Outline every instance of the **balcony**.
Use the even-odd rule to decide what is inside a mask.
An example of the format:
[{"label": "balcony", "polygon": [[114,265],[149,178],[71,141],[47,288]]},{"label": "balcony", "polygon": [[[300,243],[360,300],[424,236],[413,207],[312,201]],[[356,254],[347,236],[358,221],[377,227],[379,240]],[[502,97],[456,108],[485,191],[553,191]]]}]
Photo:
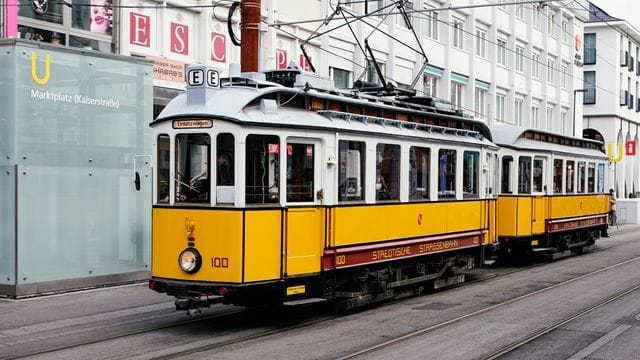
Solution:
[{"label": "balcony", "polygon": [[596,59],[597,55],[596,48],[584,48],[584,65],[587,65],[596,64]]},{"label": "balcony", "polygon": [[583,94],[583,104],[595,104],[596,102],[596,88],[587,88]]}]

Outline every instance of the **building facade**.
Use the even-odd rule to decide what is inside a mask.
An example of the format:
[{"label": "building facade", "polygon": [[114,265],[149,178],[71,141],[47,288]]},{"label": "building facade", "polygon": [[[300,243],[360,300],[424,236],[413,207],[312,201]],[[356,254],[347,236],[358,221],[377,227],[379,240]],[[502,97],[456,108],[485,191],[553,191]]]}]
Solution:
[{"label": "building facade", "polygon": [[[635,197],[640,190],[640,164],[638,160],[638,131],[640,120],[640,31],[624,20],[612,17],[594,4],[590,4],[591,9],[589,22],[585,23],[584,38],[584,86],[586,90],[584,102],[584,126],[585,136],[604,141],[610,148],[610,153],[613,160],[610,167],[610,172],[617,196],[621,198]],[[621,145],[622,151],[617,147]]]}]

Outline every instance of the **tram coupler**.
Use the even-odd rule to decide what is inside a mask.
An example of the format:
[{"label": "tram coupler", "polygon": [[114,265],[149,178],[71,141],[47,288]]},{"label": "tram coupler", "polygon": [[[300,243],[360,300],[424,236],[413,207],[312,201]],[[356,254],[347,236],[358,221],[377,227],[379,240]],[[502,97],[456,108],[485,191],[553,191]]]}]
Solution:
[{"label": "tram coupler", "polygon": [[223,296],[207,296],[205,297],[180,297],[176,298],[175,302],[176,310],[182,310],[187,311],[187,316],[192,316],[196,314],[201,313],[203,308],[207,308],[214,304],[221,303],[223,299]]}]

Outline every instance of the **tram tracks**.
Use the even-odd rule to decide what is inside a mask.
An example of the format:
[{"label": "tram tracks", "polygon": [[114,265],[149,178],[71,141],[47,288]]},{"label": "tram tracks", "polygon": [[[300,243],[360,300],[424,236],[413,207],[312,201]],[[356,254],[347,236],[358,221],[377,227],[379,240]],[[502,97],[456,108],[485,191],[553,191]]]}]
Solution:
[{"label": "tram tracks", "polygon": [[[197,353],[242,343],[248,341],[267,337],[336,319],[345,314],[341,314],[306,320],[293,325],[266,329],[229,339],[211,339],[197,340],[177,348],[159,350],[151,357],[162,359],[169,359]],[[18,358],[34,356],[55,352],[62,352],[104,342],[142,335],[174,328],[180,328],[212,320],[226,321],[230,320],[232,316],[249,310],[241,308],[236,308],[222,313],[196,317],[173,322],[169,324],[128,331],[119,332],[113,335],[103,336],[84,341],[76,341],[65,344],[23,353],[11,358]],[[550,289],[557,287],[623,264],[635,260],[635,258],[625,262],[619,263],[606,268],[565,281],[523,296],[512,299],[442,323],[433,325],[414,333],[408,334],[400,338],[392,340],[388,343],[400,342],[404,339],[421,335],[491,310]],[[458,286],[474,284],[521,272],[525,272],[534,268],[546,265],[549,262],[535,262],[527,266],[520,267],[497,274],[493,273],[486,276],[481,276]],[[632,240],[621,240],[600,247],[592,252],[597,252],[625,245],[634,241]],[[578,261],[586,255],[566,259],[562,261]],[[389,345],[386,343],[367,350],[364,354],[375,350],[379,347]],[[345,357],[345,359],[360,356],[360,352]],[[149,353],[142,357],[149,358]]]},{"label": "tram tracks", "polygon": [[[640,261],[640,257],[635,257],[630,259],[545,287],[529,293],[518,296],[464,315],[460,316],[416,330],[375,345],[360,350],[344,356],[340,357],[339,360],[344,360],[362,358],[394,345],[397,345],[447,327],[488,313],[494,310],[528,299],[532,297],[604,272],[609,271],[633,262]],[[630,288],[625,289],[598,302],[574,313],[554,323],[526,336],[483,357],[483,359],[490,360],[496,359],[568,323],[624,296],[640,288],[640,283]]]}]

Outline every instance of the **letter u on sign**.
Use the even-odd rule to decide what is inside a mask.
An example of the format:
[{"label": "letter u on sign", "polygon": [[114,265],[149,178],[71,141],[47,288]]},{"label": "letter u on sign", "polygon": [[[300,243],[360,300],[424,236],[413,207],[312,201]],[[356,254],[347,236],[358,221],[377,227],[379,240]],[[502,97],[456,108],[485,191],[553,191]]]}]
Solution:
[{"label": "letter u on sign", "polygon": [[45,72],[42,78],[38,76],[37,65],[37,54],[34,52],[32,52],[31,57],[31,71],[32,77],[35,82],[40,85],[45,85],[49,81],[50,75],[50,58],[49,54],[45,55]]}]

